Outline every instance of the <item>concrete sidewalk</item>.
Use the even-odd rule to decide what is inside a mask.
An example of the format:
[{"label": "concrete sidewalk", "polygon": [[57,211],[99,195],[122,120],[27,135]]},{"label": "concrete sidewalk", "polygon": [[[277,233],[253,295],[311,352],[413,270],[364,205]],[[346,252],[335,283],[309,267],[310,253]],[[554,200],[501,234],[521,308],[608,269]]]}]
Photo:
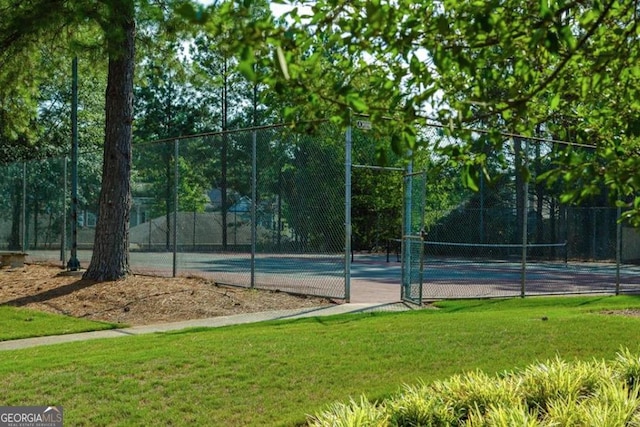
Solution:
[{"label": "concrete sidewalk", "polygon": [[61,335],[38,337],[0,342],[0,351],[19,349],[62,343],[95,339],[108,338],[173,331],[199,327],[205,327],[212,328],[240,324],[254,323],[272,320],[284,320],[334,315],[352,313],[362,313],[384,311],[405,311],[419,308],[405,303],[398,302],[394,303],[350,303],[312,308],[295,309],[243,314],[185,321],[107,330]]}]

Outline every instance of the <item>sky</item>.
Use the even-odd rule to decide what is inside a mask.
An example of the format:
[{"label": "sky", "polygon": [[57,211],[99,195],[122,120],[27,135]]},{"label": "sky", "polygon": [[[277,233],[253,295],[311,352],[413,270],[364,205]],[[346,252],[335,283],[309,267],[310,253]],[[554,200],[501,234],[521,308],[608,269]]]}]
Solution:
[{"label": "sky", "polygon": [[[278,17],[281,16],[288,11],[292,9],[292,7],[287,5],[280,4],[276,4],[272,2],[271,5],[271,10],[274,16]],[[211,5],[215,1],[217,0],[196,0],[200,3],[204,5]],[[299,8],[300,11],[304,10],[306,8]]]}]

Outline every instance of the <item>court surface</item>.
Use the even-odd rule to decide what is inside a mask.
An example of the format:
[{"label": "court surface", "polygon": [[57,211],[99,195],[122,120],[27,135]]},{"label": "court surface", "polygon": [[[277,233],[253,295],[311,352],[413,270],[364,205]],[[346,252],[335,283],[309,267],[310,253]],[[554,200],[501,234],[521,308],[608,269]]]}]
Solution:
[{"label": "court surface", "polygon": [[[423,265],[422,299],[520,296],[522,287],[522,265],[517,261],[488,262],[458,259],[427,259]],[[257,254],[255,258],[256,273],[253,279],[257,287],[297,293],[303,293],[338,298],[344,297],[344,256],[304,254],[272,255]],[[612,263],[547,262],[543,263],[529,263],[525,272],[525,295],[593,293],[616,293],[616,265]],[[355,255],[351,264],[350,301],[356,303],[395,302],[400,300],[402,267],[393,254],[387,263],[386,255],[365,255]],[[194,275],[210,278],[219,283],[241,286],[247,286],[251,283],[250,254],[231,254],[184,252],[176,256],[177,275]],[[171,276],[173,272],[173,257],[171,253],[159,252],[130,252],[132,270],[137,273]],[[620,291],[624,293],[640,293],[640,266],[626,264],[621,267],[619,273]],[[59,251],[34,251],[29,253],[31,260],[61,263]],[[89,265],[91,251],[77,251],[82,268]]]}]

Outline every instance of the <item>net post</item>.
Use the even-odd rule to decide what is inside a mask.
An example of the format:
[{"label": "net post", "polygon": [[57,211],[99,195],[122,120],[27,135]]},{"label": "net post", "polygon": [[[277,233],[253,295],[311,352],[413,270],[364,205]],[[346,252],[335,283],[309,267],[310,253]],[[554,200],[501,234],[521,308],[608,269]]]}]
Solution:
[{"label": "net post", "polygon": [[387,239],[386,244],[386,262],[389,263],[390,261],[390,239]]}]

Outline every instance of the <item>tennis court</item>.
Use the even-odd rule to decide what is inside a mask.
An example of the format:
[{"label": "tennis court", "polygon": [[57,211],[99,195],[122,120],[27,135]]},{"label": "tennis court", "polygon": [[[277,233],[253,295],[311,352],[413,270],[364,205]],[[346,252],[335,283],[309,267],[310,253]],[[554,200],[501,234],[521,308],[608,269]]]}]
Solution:
[{"label": "tennis court", "polygon": [[[512,297],[521,295],[523,274],[521,260],[478,260],[448,257],[425,257],[422,262],[422,300],[456,298]],[[583,294],[596,293],[615,294],[618,281],[620,293],[640,293],[640,265],[622,264],[618,270],[615,263],[594,262],[528,261],[524,273],[524,295]],[[258,288],[344,299],[345,283],[344,255],[326,256],[291,254],[259,255],[255,257],[254,283]],[[397,302],[401,298],[402,270],[401,257],[392,256],[387,260],[386,254],[355,254],[351,263],[350,280],[350,302]],[[218,283],[247,287],[251,282],[251,254],[232,254],[185,252],[177,254],[178,275],[195,275],[209,278]],[[131,252],[132,269],[137,273],[170,276],[173,270],[171,254],[162,252]],[[59,254],[55,251],[35,251],[29,255],[31,260],[59,262]],[[83,267],[89,266],[91,251],[79,251],[78,256]]]},{"label": "tennis court", "polygon": [[630,265],[622,265],[618,273],[615,263],[590,262],[528,262],[524,271],[520,262],[497,261],[478,261],[447,259],[433,259],[425,261],[423,273],[423,298],[431,299],[448,298],[475,297],[520,296],[523,290],[525,295],[535,295],[601,293],[615,293],[619,282],[619,292],[631,293],[640,291],[640,266]]},{"label": "tennis court", "polygon": [[[600,262],[558,261],[528,261],[523,272],[521,260],[470,259],[447,257],[427,257],[423,258],[422,271],[422,300],[429,300],[453,298],[474,298],[520,296],[523,290],[526,296],[539,295],[603,293],[615,294],[617,289],[621,293],[640,293],[640,265],[622,264],[618,270],[615,263]],[[352,265],[357,277],[356,282],[362,280],[361,286],[370,286],[376,284],[390,284],[401,286],[401,263],[395,257],[391,257],[388,263],[383,256],[356,256]],[[386,268],[386,272],[380,273]]]}]

